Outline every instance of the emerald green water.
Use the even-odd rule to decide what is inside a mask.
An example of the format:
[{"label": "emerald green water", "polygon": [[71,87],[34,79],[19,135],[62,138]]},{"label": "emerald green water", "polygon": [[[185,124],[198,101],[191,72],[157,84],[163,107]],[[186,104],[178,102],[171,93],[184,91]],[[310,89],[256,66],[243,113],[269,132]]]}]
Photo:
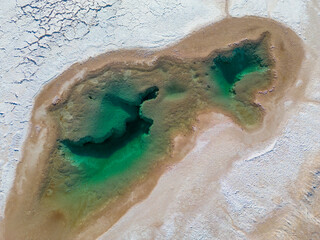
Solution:
[{"label": "emerald green water", "polygon": [[222,51],[203,61],[188,61],[182,62],[166,59],[159,60],[155,68],[146,69],[132,68],[127,66],[106,69],[101,75],[91,77],[76,86],[67,102],[53,108],[50,114],[57,121],[60,131],[60,137],[57,142],[57,148],[51,155],[45,183],[42,190],[42,201],[65,213],[67,220],[74,223],[84,218],[91,212],[126,192],[135,181],[143,181],[150,171],[160,165],[164,161],[170,161],[170,155],[172,148],[172,139],[176,133],[189,134],[192,130],[192,125],[198,113],[213,107],[219,107],[228,112],[242,125],[248,127],[252,126],[260,121],[262,114],[261,109],[252,102],[253,93],[258,89],[263,88],[270,83],[270,62],[264,41],[247,43],[230,50]]}]

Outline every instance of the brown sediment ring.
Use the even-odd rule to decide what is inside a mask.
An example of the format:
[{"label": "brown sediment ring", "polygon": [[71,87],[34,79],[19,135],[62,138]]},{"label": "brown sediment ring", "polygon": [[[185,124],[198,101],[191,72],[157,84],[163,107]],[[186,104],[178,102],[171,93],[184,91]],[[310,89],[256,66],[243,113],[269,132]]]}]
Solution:
[{"label": "brown sediment ring", "polygon": [[[247,39],[254,40],[258,39],[262,33],[267,32],[271,34],[270,40],[271,50],[276,63],[274,67],[277,80],[273,84],[276,90],[269,94],[256,94],[256,99],[264,108],[268,112],[272,111],[274,105],[284,94],[286,89],[294,85],[304,54],[301,40],[293,31],[274,21],[269,19],[254,17],[247,17],[243,18],[228,18],[202,29],[183,39],[179,43],[158,51],[152,52],[139,49],[114,51],[103,54],[82,63],[76,63],[63,73],[44,87],[35,100],[28,136],[23,149],[22,159],[17,169],[15,182],[7,202],[5,224],[9,224],[7,217],[19,216],[19,211],[28,209],[34,200],[42,177],[42,171],[57,139],[57,128],[54,122],[46,116],[45,110],[54,103],[67,99],[68,93],[77,82],[99,73],[109,67],[117,65],[131,65],[145,67],[153,66],[156,60],[162,57],[172,57],[176,59],[205,59],[216,50],[228,48],[231,44]],[[115,203],[106,211],[101,211],[93,216],[91,222],[99,220],[100,224],[87,224],[71,234],[75,236],[84,231],[94,238],[108,229],[134,204],[147,197],[156,184],[159,177],[166,169],[166,165],[150,173],[148,180],[134,188],[135,198],[129,202],[120,201]],[[34,154],[34,150],[43,143],[47,146],[39,153]],[[24,206],[23,209],[16,210],[16,206]],[[82,76],[75,77],[79,72],[83,72]],[[174,156],[179,160],[184,156]],[[128,196],[122,196],[124,200]],[[193,146],[190,141],[189,147]]]}]

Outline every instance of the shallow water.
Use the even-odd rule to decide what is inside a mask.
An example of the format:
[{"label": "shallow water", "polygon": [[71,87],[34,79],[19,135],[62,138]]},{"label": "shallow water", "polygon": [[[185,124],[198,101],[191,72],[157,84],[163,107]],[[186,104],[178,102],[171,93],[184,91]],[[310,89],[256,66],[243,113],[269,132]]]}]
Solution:
[{"label": "shallow water", "polygon": [[54,107],[49,114],[58,122],[60,132],[57,147],[50,157],[45,183],[41,189],[40,200],[41,204],[54,212],[58,210],[63,214],[65,221],[72,225],[80,222],[91,212],[127,191],[134,182],[143,181],[151,170],[163,162],[169,161],[173,137],[178,133],[190,133],[195,117],[202,111],[218,107],[234,116],[240,125],[248,127],[258,124],[262,117],[262,110],[252,102],[253,93],[257,90],[265,87],[270,84],[271,66],[267,51],[266,39],[261,39],[257,42],[247,42],[232,49],[214,53],[209,59],[182,62],[164,58],[159,60],[155,68],[122,67],[108,68],[98,76],[94,76],[75,86],[67,102]]}]

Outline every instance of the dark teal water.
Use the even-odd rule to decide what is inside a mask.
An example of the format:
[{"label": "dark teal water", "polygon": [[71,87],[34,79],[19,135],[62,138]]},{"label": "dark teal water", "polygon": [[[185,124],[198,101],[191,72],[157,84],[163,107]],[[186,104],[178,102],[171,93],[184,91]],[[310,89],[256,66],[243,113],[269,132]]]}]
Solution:
[{"label": "dark teal water", "polygon": [[264,72],[269,69],[269,65],[266,60],[263,59],[261,55],[259,55],[257,51],[260,46],[259,44],[251,43],[252,44],[245,45],[241,47],[238,47],[230,51],[223,52],[213,59],[213,63],[210,70],[210,74],[213,80],[218,84],[221,91],[223,95],[228,96],[232,93],[234,94],[234,90],[233,88],[235,84],[248,74],[255,72]]}]

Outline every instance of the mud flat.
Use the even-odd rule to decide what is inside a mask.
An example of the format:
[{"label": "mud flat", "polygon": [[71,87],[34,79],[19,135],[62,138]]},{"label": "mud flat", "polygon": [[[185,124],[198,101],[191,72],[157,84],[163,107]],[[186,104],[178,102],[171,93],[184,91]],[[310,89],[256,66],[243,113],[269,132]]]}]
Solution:
[{"label": "mud flat", "polygon": [[[23,238],[40,239],[44,237],[51,239],[94,239],[114,225],[133,205],[146,198],[156,185],[159,177],[200,143],[196,139],[209,128],[220,123],[228,124],[235,123],[238,128],[228,132],[228,138],[240,136],[243,132],[247,133],[245,143],[263,141],[273,134],[284,113],[276,104],[295,84],[304,54],[301,41],[291,30],[271,20],[254,17],[242,18],[229,18],[197,31],[177,44],[156,52],[145,51],[141,49],[110,52],[75,65],[48,84],[38,96],[35,102],[29,136],[25,144],[23,158],[18,168],[15,183],[7,204],[4,226],[6,238],[19,239]],[[216,168],[216,176],[224,174],[225,169]],[[217,163],[226,157],[217,153]],[[235,158],[231,157],[227,163],[229,167]],[[196,160],[201,165],[201,157]],[[217,138],[214,133],[211,138]]]}]

